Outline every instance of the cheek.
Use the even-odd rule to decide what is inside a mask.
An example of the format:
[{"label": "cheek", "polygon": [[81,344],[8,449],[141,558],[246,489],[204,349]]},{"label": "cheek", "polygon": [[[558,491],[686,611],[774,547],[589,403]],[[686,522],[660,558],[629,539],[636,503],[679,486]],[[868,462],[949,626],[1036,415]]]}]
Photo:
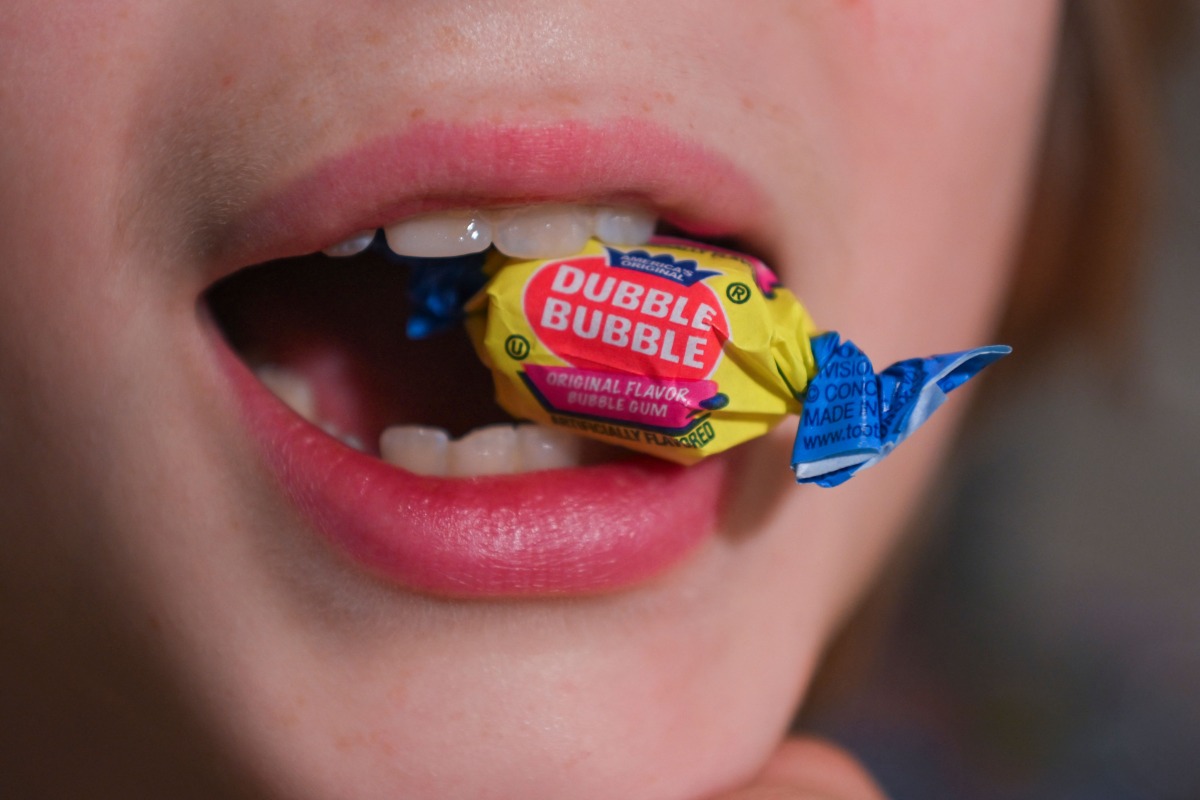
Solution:
[{"label": "cheek", "polygon": [[820,21],[829,33],[822,39],[841,42],[840,48],[823,48],[818,57],[829,102],[823,108],[795,110],[815,138],[821,196],[810,197],[812,221],[793,226],[787,251],[801,253],[791,279],[820,323],[843,332],[880,362],[983,343],[992,329],[1005,288],[1033,157],[1057,24],[1057,4],[1051,1],[970,7],[940,1],[920,4],[860,4],[861,14]]},{"label": "cheek", "polygon": [[[778,99],[789,98],[784,84],[796,85],[786,108],[793,130],[759,157],[795,167],[775,170],[759,165],[790,214],[779,248],[783,273],[821,325],[838,331],[870,353],[878,370],[895,360],[989,344],[1006,290],[1036,144],[1057,19],[1054,2],[969,9],[945,1],[914,5],[857,5],[852,13],[815,9],[800,33],[811,46],[802,62],[781,71],[771,91]],[[786,461],[795,421],[782,425],[770,439],[777,455],[764,455],[748,466],[747,483],[780,489],[774,495],[747,493],[747,505],[734,515],[745,530],[761,530],[742,545],[746,572],[737,576],[747,590],[778,598],[772,615],[798,622],[786,606],[817,608],[826,635],[886,558],[931,479],[967,404],[963,391],[887,461],[832,491],[780,486],[772,466]]]},{"label": "cheek", "polygon": [[1017,17],[1015,7],[1005,6],[988,25],[964,30],[949,45],[919,59],[914,53],[906,88],[887,86],[893,105],[881,104],[880,118],[863,126],[869,132],[861,141],[864,192],[856,209],[863,227],[873,232],[854,256],[876,267],[862,270],[852,290],[858,295],[873,293],[878,315],[891,326],[910,325],[913,347],[951,349],[981,344],[993,328],[1007,283],[1034,155],[1054,27],[1048,3],[1040,14]]}]

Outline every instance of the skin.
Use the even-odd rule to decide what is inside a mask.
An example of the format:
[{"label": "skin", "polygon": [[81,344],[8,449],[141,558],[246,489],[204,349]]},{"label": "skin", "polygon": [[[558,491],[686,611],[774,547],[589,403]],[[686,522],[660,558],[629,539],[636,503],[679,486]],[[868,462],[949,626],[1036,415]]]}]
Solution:
[{"label": "skin", "polygon": [[211,397],[214,381],[194,308],[211,264],[192,230],[242,209],[329,154],[408,125],[410,120],[546,122],[644,116],[725,156],[762,188],[769,208],[750,238],[822,323],[850,335],[877,362],[986,343],[1001,307],[1035,145],[1059,10],[1052,0],[1016,3],[726,2],[314,2],[15,2],[0,19],[0,318],[0,523],[6,550],[0,570],[0,681],[22,690],[1,699],[2,770],[34,797],[542,798],[873,797],[879,792],[845,754],[817,742],[778,744],[829,637],[886,558],[950,440],[962,403],[944,411],[896,456],[833,492],[793,488],[785,471],[790,424],[739,452],[741,479],[724,530],[695,557],[648,585],[600,598],[469,604],[417,597],[377,582],[322,551],[251,455],[232,407]]}]

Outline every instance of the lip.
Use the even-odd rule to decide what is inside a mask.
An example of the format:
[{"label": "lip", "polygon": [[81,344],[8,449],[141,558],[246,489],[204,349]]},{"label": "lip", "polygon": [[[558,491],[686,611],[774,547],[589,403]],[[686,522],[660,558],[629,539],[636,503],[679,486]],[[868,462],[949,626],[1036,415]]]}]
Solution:
[{"label": "lip", "polygon": [[405,588],[450,597],[506,597],[598,593],[633,586],[657,575],[684,558],[715,531],[726,477],[725,460],[718,457],[687,468],[644,457],[608,464],[524,474],[455,479],[420,476],[351,449],[294,414],[267,390],[223,342],[213,322],[207,323],[220,366],[235,388],[247,431],[288,500],[326,541],[365,570]]},{"label": "lip", "polygon": [[322,162],[278,190],[269,192],[219,240],[213,260],[222,270],[213,279],[250,264],[320,251],[360,231],[381,228],[413,215],[452,208],[550,203],[624,203],[652,208],[659,218],[694,236],[710,238],[736,236],[747,243],[762,244],[773,227],[766,198],[758,186],[726,158],[704,146],[642,120],[623,118],[597,126],[571,120],[543,126],[425,123],[394,135],[382,136]]},{"label": "lip", "polygon": [[[364,570],[404,588],[449,597],[515,597],[609,592],[642,584],[681,563],[715,533],[728,485],[727,459],[719,455],[687,468],[643,457],[607,464],[526,474],[469,478],[439,478],[416,475],[351,449],[297,416],[266,390],[225,343],[214,322],[203,314],[219,363],[234,388],[247,433],[289,502],[325,541]],[[357,230],[376,228],[409,215],[439,208],[530,202],[641,202],[692,233],[747,236],[766,205],[753,183],[724,160],[661,129],[625,119],[602,127],[570,122],[535,128],[430,124],[375,141],[328,160],[268,198],[239,225],[228,261],[242,264],[313,252]]]}]

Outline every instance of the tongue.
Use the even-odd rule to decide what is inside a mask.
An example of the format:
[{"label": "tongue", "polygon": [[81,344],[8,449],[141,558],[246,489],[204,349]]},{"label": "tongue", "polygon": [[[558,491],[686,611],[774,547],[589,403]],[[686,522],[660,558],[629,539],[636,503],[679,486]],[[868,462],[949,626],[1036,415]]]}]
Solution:
[{"label": "tongue", "polygon": [[418,424],[442,427],[457,436],[476,426],[509,419],[493,402],[492,376],[480,362],[464,332],[457,330],[416,342],[406,336],[406,270],[371,256],[345,260],[315,256],[276,262],[241,271],[213,287],[209,293],[210,307],[234,349],[252,366],[274,362],[304,377],[314,389],[318,418],[342,435],[352,435],[374,451],[381,431],[391,424]]}]

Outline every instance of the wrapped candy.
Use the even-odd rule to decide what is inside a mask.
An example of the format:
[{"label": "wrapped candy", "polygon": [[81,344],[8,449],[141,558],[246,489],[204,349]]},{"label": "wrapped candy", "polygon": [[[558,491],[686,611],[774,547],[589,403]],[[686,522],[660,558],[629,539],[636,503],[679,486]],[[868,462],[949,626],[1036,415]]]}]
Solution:
[{"label": "wrapped candy", "polygon": [[[481,359],[494,373],[497,403],[514,417],[552,426],[676,462],[690,463],[761,436],[790,415],[800,418],[791,464],[797,480],[832,487],[879,460],[927,419],[949,392],[1010,350],[999,345],[900,362],[876,374],[865,354],[833,332],[821,332],[804,308],[762,262],[750,256],[685,240],[658,238],[646,245],[624,248],[590,241],[580,253],[564,258],[523,260],[492,254],[480,275],[448,281],[461,286],[482,286],[465,305],[465,323]],[[439,298],[423,292],[417,282],[418,320],[459,304],[445,290]],[[445,310],[432,315],[445,325]]]}]

